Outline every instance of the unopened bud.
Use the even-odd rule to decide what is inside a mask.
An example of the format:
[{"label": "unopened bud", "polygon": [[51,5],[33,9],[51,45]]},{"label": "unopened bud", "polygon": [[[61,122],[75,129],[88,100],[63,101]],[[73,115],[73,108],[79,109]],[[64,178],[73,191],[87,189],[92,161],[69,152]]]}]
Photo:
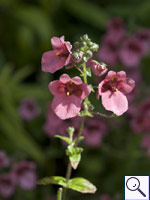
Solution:
[{"label": "unopened bud", "polygon": [[84,35],[83,36],[83,40],[88,40],[88,35],[86,34]]},{"label": "unopened bud", "polygon": [[87,57],[90,58],[94,55],[93,54],[92,51],[88,50],[86,53]]},{"label": "unopened bud", "polygon": [[82,43],[81,41],[82,46],[87,46],[87,44],[84,40]]},{"label": "unopened bud", "polygon": [[97,51],[99,47],[99,45],[94,43],[92,47],[91,45],[91,50],[93,51]]}]

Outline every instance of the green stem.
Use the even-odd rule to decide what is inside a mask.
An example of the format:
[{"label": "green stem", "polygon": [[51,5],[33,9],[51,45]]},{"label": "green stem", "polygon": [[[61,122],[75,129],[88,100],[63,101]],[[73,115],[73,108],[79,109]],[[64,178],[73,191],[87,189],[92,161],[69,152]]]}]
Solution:
[{"label": "green stem", "polygon": [[62,200],[62,190],[63,192],[62,188],[59,188],[57,194],[57,200]]},{"label": "green stem", "polygon": [[83,77],[84,83],[88,84],[87,83],[87,81],[86,68],[86,63],[85,62],[82,64],[83,68]]},{"label": "green stem", "polygon": [[83,128],[84,128],[85,116],[83,116],[82,119],[79,131],[77,137],[76,141],[74,146],[77,147],[78,145],[80,135],[81,136]]},{"label": "green stem", "polygon": [[98,112],[91,112],[91,114],[96,115],[98,115],[105,118],[111,118],[118,117],[114,114],[108,115]]},{"label": "green stem", "polygon": [[[77,147],[78,145],[80,135],[81,136],[84,125],[85,120],[85,116],[83,116],[82,119],[80,126],[80,127],[77,137],[76,141],[74,146]],[[71,176],[72,168],[70,161],[69,161],[66,174],[66,182],[68,183],[69,180]],[[82,63],[83,69],[83,73],[82,71],[84,83],[88,84],[87,83],[87,79],[86,70],[86,63],[84,62]],[[62,196],[62,200],[65,200],[66,192],[67,192],[67,188],[64,188],[64,191]],[[88,99],[89,98],[85,98],[84,101],[87,101]]]}]

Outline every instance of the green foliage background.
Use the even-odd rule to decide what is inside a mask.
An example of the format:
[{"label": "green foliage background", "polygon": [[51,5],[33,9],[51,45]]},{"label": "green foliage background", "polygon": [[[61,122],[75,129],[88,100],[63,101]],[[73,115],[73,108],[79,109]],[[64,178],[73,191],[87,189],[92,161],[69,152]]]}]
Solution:
[{"label": "green foliage background", "polygon": [[[67,159],[64,159],[65,155],[65,147],[61,146],[57,139],[49,140],[43,131],[43,125],[45,121],[45,114],[47,110],[47,103],[52,97],[48,90],[48,84],[53,78],[57,78],[63,70],[57,73],[53,76],[50,74],[41,72],[41,59],[42,53],[50,49],[50,38],[53,36],[60,36],[65,35],[66,39],[73,43],[76,40],[82,35],[87,33],[92,40],[99,43],[101,37],[105,32],[108,20],[115,16],[121,17],[124,21],[126,26],[131,33],[142,27],[150,28],[150,4],[149,0],[91,0],[0,0],[0,149],[3,149],[16,161],[24,159],[33,159],[37,164],[37,173],[38,177],[42,177],[46,175],[65,175]],[[126,116],[112,120],[116,125],[114,129],[110,131],[103,145],[97,149],[92,149],[85,147],[81,163],[78,170],[73,173],[73,175],[83,176],[93,182],[98,187],[98,192],[94,195],[81,195],[74,192],[69,193],[71,199],[75,199],[79,196],[80,199],[99,199],[100,193],[107,193],[117,199],[123,199],[124,179],[124,174],[150,174],[150,162],[145,152],[140,150],[139,145],[140,141],[140,137],[133,134],[129,126],[129,122]],[[34,97],[37,101],[42,110],[41,115],[36,119],[26,123],[19,118],[18,111],[19,102],[26,97]],[[47,186],[43,187],[38,186],[34,191],[27,192],[23,190],[17,189],[14,196],[10,199],[34,200],[46,200],[46,196],[51,196],[55,195],[56,187]],[[146,66],[143,71],[143,75],[145,78],[145,89],[150,82],[148,74],[150,73],[149,58],[146,62]]]}]

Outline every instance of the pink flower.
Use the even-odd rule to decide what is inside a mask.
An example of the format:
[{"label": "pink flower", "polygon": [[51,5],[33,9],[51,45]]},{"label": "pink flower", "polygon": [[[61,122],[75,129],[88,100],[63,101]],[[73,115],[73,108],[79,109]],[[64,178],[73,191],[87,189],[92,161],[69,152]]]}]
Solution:
[{"label": "pink flower", "polygon": [[0,168],[3,168],[9,166],[10,162],[9,158],[7,156],[4,151],[0,150]]},{"label": "pink flower", "polygon": [[99,59],[109,65],[114,65],[118,64],[119,60],[118,53],[119,48],[118,45],[114,44],[113,40],[112,39],[109,35],[106,35],[103,39],[102,44],[100,50],[99,50],[97,55]]},{"label": "pink flower", "polygon": [[107,28],[108,26],[107,31],[107,36],[108,34],[110,38],[114,44],[118,44],[125,36],[125,28],[123,23],[121,19],[119,18],[114,18],[110,20],[110,23],[109,21]]},{"label": "pink flower", "polygon": [[128,110],[128,103],[127,99],[125,95],[131,92],[133,89],[135,85],[135,83],[132,79],[126,78],[126,73],[123,71],[121,71],[117,73],[113,71],[109,71],[107,75],[103,81],[99,84],[98,89],[98,99],[100,95],[102,98],[102,103],[105,109],[111,111],[117,115],[121,115]]},{"label": "pink flower", "polygon": [[46,121],[43,128],[44,128],[45,133],[50,137],[52,137],[56,134],[59,134],[60,132],[61,129],[62,131],[62,127],[64,123],[64,121],[63,121],[59,118],[57,116],[49,107],[48,110],[48,111],[46,115]]},{"label": "pink flower", "polygon": [[105,63],[100,63],[94,60],[91,60],[89,63],[89,65],[95,75],[101,76],[106,73],[108,69],[107,68]]},{"label": "pink flower", "polygon": [[64,120],[65,119],[71,118],[77,116],[79,112],[81,109],[82,100],[86,98],[90,93],[91,91],[90,87],[86,84],[82,82],[82,81],[79,76],[78,78],[77,76],[71,79],[68,74],[64,74],[60,76],[60,80],[57,80],[50,82],[49,87],[50,92],[54,95],[54,98],[52,102],[51,107],[54,112],[59,118]]},{"label": "pink flower", "polygon": [[84,141],[88,146],[93,147],[98,147],[102,144],[103,140],[104,135],[105,136],[107,129],[105,123],[99,118],[87,118],[85,128],[85,137]]},{"label": "pink flower", "polygon": [[138,31],[136,35],[137,38],[141,41],[143,45],[145,50],[145,54],[146,54],[150,47],[150,29],[142,29]]},{"label": "pink flower", "polygon": [[4,174],[0,176],[0,195],[4,197],[5,198],[7,198],[13,195],[15,188],[16,184],[15,179],[14,180],[11,174]]},{"label": "pink flower", "polygon": [[40,109],[37,104],[35,100],[33,99],[24,99],[21,103],[19,109],[19,113],[22,119],[27,120],[31,120],[38,116],[40,112]]},{"label": "pink flower", "polygon": [[70,61],[71,56],[71,52],[72,44],[71,46],[70,42],[65,42],[64,40],[64,36],[63,36],[59,38],[57,37],[53,37],[51,40],[52,45],[54,50],[52,51],[45,52],[42,56],[42,71],[47,72],[53,73],[62,68],[66,65],[68,65]]},{"label": "pink flower", "polygon": [[13,177],[17,180],[17,182],[21,188],[25,189],[29,190],[35,188],[36,184],[36,179],[35,168],[35,164],[33,162],[25,161],[21,161],[21,162],[15,165],[14,166],[12,170]]},{"label": "pink flower", "polygon": [[135,67],[139,66],[142,56],[145,54],[145,50],[143,46],[141,41],[139,39],[135,38],[129,38],[131,39],[127,39],[124,43],[121,50],[120,50],[119,54],[121,62],[127,67]]},{"label": "pink flower", "polygon": [[147,98],[143,101],[142,102],[138,108],[138,110],[136,107],[134,114],[133,112],[133,117],[131,121],[131,126],[135,133],[150,132],[150,99],[149,97]]}]

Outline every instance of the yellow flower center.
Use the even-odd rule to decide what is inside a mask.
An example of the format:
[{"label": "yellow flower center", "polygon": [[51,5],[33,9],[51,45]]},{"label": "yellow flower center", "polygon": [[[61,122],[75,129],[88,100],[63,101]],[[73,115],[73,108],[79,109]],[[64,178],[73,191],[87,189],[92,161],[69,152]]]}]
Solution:
[{"label": "yellow flower center", "polygon": [[113,77],[112,76],[111,81],[114,81],[116,79]]},{"label": "yellow flower center", "polygon": [[57,51],[56,56],[60,55],[60,52],[58,52]]}]

